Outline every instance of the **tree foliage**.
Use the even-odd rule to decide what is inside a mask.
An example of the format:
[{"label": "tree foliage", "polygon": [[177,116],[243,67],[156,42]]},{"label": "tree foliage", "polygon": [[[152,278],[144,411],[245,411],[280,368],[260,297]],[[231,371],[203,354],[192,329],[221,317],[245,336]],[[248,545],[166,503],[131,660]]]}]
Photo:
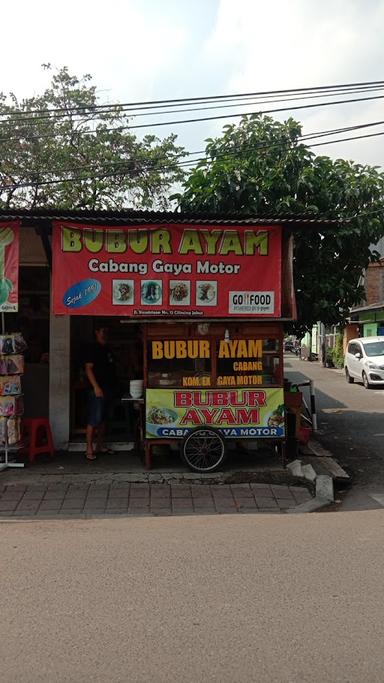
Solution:
[{"label": "tree foliage", "polygon": [[304,143],[300,124],[291,118],[282,123],[262,114],[242,118],[241,124],[224,126],[223,136],[207,141],[205,159],[190,173],[178,198],[180,209],[244,215],[288,217],[292,216],[342,219],[338,226],[318,231],[305,227],[295,235],[294,267],[299,319],[294,330],[300,334],[318,321],[328,324],[337,324],[345,321],[349,308],[361,302],[364,292],[358,281],[369,262],[378,258],[372,247],[384,233],[384,175],[376,168],[342,159],[333,160],[326,156],[316,156]]},{"label": "tree foliage", "polygon": [[[53,207],[87,209],[119,209],[127,205],[139,208],[168,208],[168,197],[173,186],[182,179],[183,175],[178,164],[185,151],[176,145],[176,135],[171,135],[161,140],[153,135],[145,135],[140,141],[129,130],[129,118],[120,105],[101,110],[96,88],[89,74],[81,78],[72,76],[66,67],[53,71],[50,86],[40,95],[20,100],[13,94],[0,93],[0,208],[24,208]],[[50,70],[50,65],[44,67]]]}]

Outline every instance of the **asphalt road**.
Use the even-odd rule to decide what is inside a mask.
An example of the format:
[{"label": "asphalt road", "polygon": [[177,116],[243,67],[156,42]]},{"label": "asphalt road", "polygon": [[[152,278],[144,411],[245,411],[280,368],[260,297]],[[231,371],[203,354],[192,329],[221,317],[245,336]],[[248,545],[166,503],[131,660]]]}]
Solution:
[{"label": "asphalt road", "polygon": [[180,683],[215,681],[222,683],[294,683],[383,682],[384,597],[382,564],[383,552],[384,510],[377,511],[302,515],[277,515],[122,519],[82,521],[1,522],[0,665],[2,683],[80,683],[85,682]]},{"label": "asphalt road", "polygon": [[353,475],[354,483],[359,486],[376,485],[384,486],[384,390],[380,388],[367,390],[360,384],[347,385],[343,374],[339,371],[323,368],[320,364],[303,361],[288,353],[285,357],[286,376],[295,380],[313,379],[315,383],[319,430],[319,440],[334,453],[341,465]]}]

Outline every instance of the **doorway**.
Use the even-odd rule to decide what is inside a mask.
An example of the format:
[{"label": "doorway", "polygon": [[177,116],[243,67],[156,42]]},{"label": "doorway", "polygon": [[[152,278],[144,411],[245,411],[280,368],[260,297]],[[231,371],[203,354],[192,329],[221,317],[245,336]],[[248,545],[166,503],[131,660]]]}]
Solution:
[{"label": "doorway", "polygon": [[97,323],[107,327],[109,332],[108,344],[115,357],[117,378],[115,394],[110,407],[107,438],[108,442],[118,443],[122,446],[133,441],[137,418],[137,414],[130,403],[121,402],[122,396],[129,394],[129,382],[134,379],[142,379],[143,371],[142,331],[140,325],[113,317],[99,318],[84,316],[71,318],[71,403],[70,408],[71,430],[71,441],[83,441],[85,436],[87,395],[89,389],[84,370],[84,361],[87,347],[94,342],[94,330]]}]

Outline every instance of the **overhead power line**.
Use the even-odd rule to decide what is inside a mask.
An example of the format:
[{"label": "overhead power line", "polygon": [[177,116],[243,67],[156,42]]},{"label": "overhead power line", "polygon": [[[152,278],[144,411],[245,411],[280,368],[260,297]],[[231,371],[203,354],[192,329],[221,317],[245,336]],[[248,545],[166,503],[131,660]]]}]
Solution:
[{"label": "overhead power line", "polygon": [[285,107],[263,110],[262,111],[220,115],[208,117],[204,117],[192,119],[177,120],[164,122],[158,122],[147,124],[138,124],[126,127],[130,129],[139,129],[141,128],[176,125],[190,123],[241,117],[257,114],[264,114],[281,112],[294,110],[298,110],[317,107],[330,106],[340,104],[351,103],[379,99],[383,99],[384,95],[378,95],[369,97],[332,101],[334,102],[325,102],[312,104],[298,105],[290,107]]},{"label": "overhead power line", "polygon": [[[73,177],[48,180],[37,182],[26,182],[0,186],[0,192],[4,192],[8,190],[14,190],[32,187],[34,188],[51,185],[94,180],[103,180],[107,178],[121,176],[129,176],[134,174],[134,172],[125,172],[122,170],[105,173],[106,172],[87,176],[81,175]],[[327,141],[309,144],[308,147],[313,147],[347,141],[371,137],[375,137],[384,135],[384,131],[377,133],[338,139],[331,141]],[[179,168],[205,161],[209,164],[215,161],[205,158],[188,161],[178,163]],[[158,171],[163,169],[159,166],[154,167]],[[231,156],[230,151],[225,156]],[[164,171],[170,169],[163,167]]]},{"label": "overhead power line", "polygon": [[[185,108],[180,109],[169,109],[169,107],[179,107],[180,103],[170,104],[138,106],[118,105],[89,105],[86,111],[73,110],[69,108],[65,110],[53,108],[49,110],[24,111],[4,113],[0,113],[0,117],[7,117],[5,122],[7,125],[16,123],[23,125],[27,123],[31,125],[39,124],[43,121],[59,121],[78,116],[88,116],[93,120],[102,120],[103,115],[114,114],[123,118],[133,118],[147,116],[164,115],[194,111],[215,110],[242,106],[246,104],[253,105],[267,104],[273,102],[281,102],[314,99],[340,95],[353,94],[364,92],[378,92],[384,89],[384,85],[353,88],[348,87],[337,90],[325,90],[320,93],[313,94],[313,90],[302,94],[294,93],[284,97],[279,97],[273,93],[262,96],[255,100],[256,94],[251,99],[244,96],[235,97],[225,100],[226,104],[216,104],[215,100],[203,100],[198,104],[203,106],[196,106],[186,103]],[[268,99],[259,99],[264,97]]]},{"label": "overhead power line", "polygon": [[[26,114],[38,114],[56,112],[70,113],[93,110],[108,109],[119,107],[124,108],[128,107],[151,106],[159,105],[166,106],[176,106],[188,102],[194,103],[199,102],[216,101],[265,96],[276,96],[290,94],[307,93],[341,90],[346,88],[383,87],[384,80],[370,81],[328,85],[304,87],[287,89],[270,90],[232,94],[226,94],[181,98],[176,98],[159,100],[137,101],[132,102],[95,105],[81,105],[70,107],[55,107],[42,109],[40,108],[29,110]],[[6,113],[0,113],[0,116],[6,116]]]},{"label": "overhead power line", "polygon": [[[250,151],[260,151],[271,148],[278,147],[283,147],[295,144],[303,144],[308,140],[326,137],[380,125],[384,125],[384,120],[337,128],[318,131],[304,134],[293,141],[289,140],[269,143],[264,141],[259,144],[250,144],[236,145],[225,151],[215,153],[215,159],[230,156],[242,155]],[[202,149],[197,151],[189,152],[182,152],[171,157],[163,156],[156,159],[143,161],[139,159],[140,168],[158,168],[158,162],[163,160],[172,164],[175,160],[198,155],[205,155],[206,150]],[[55,174],[70,173],[79,171],[79,163],[76,167],[62,168],[44,170],[44,174]],[[120,167],[125,167],[132,163],[132,158],[111,161],[110,170]],[[100,166],[96,164],[93,168],[91,164],[83,164],[82,169],[96,170]],[[209,161],[209,157],[204,157],[185,162],[190,163],[195,163],[206,160]],[[31,175],[36,175],[36,172],[31,171]],[[335,141],[328,141],[331,144]],[[136,170],[132,170],[133,175]]]},{"label": "overhead power line", "polygon": [[[324,102],[269,109],[258,111],[246,112],[189,119],[160,122],[155,122],[147,124],[140,124],[123,126],[119,125],[111,128],[101,126],[93,130],[80,130],[76,131],[76,135],[83,135],[94,134],[126,130],[130,130],[163,126],[168,126],[188,123],[192,123],[226,119],[239,117],[265,114],[327,106],[373,100],[379,99],[383,99],[384,95],[369,96],[371,97],[345,99],[328,102]],[[32,135],[32,140],[56,137],[65,137],[65,133],[53,133],[38,135]],[[19,139],[23,138],[29,140],[28,136],[20,133],[13,136],[8,136],[4,138],[0,138],[0,142],[7,142],[11,139]]]}]

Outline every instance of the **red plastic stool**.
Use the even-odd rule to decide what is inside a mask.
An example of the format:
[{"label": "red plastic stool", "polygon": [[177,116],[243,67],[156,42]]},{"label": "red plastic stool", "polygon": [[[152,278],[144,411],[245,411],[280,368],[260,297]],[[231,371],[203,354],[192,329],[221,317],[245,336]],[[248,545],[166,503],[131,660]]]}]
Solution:
[{"label": "red plastic stool", "polygon": [[43,453],[47,453],[53,456],[54,454],[54,445],[49,420],[48,418],[27,418],[23,420],[23,428],[24,434],[27,439],[27,445],[23,448],[22,453],[27,455],[31,463],[34,463],[36,456]]}]

